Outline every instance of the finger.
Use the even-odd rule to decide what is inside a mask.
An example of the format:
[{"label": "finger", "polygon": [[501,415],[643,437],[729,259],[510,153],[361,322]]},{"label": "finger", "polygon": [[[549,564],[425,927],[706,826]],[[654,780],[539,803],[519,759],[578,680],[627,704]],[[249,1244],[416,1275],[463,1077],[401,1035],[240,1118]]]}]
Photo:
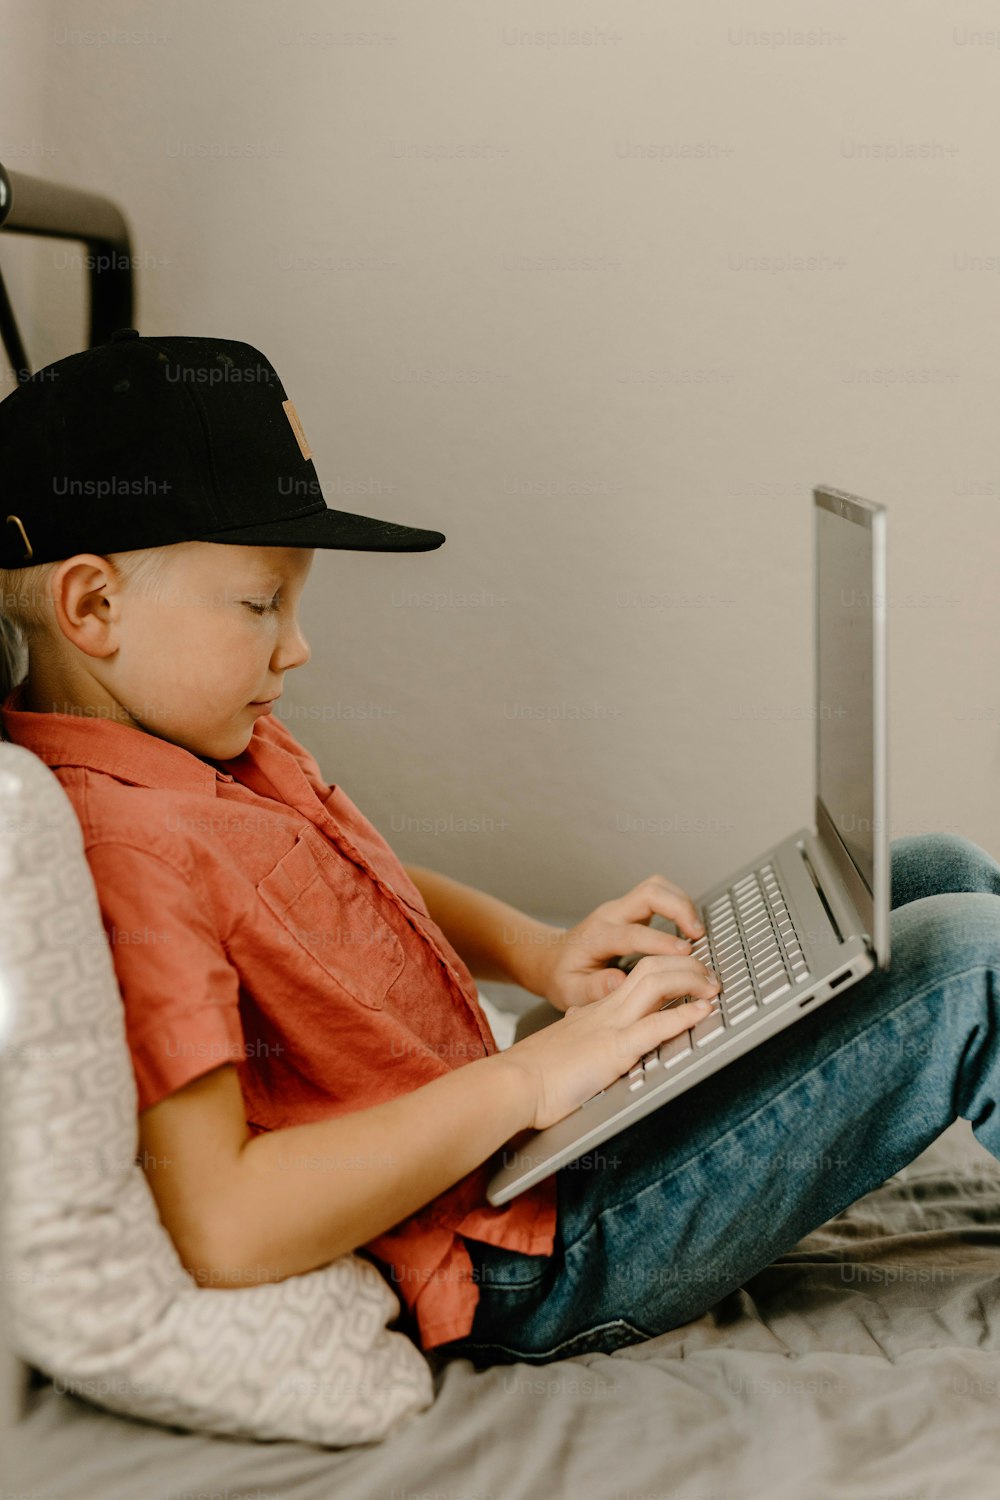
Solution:
[{"label": "finger", "polygon": [[655,1033],[658,1039],[653,1045],[658,1045],[661,1040],[669,1040],[691,1028],[710,1014],[711,1002],[704,998],[698,998],[650,1017],[655,1026]]},{"label": "finger", "polygon": [[711,1003],[702,997],[664,1011],[656,1012],[641,1018],[623,1034],[629,1037],[627,1051],[630,1055],[638,1044],[637,1057],[653,1050],[662,1044],[690,1029],[710,1013]]},{"label": "finger", "polygon": [[692,944],[690,939],[664,932],[640,923],[622,923],[607,928],[609,940],[613,945],[612,954],[616,956],[634,952],[657,955],[690,954]]},{"label": "finger", "polygon": [[694,986],[698,987],[696,993],[715,993],[721,986],[719,979],[709,966],[690,956],[660,956],[648,955],[639,959],[627,978],[646,999],[655,994],[667,999],[684,996]]},{"label": "finger", "polygon": [[611,921],[647,923],[651,916],[658,915],[673,921],[693,939],[702,936],[705,930],[691,898],[678,886],[661,875],[652,875],[622,897],[604,904],[604,913]]},{"label": "finger", "polygon": [[590,922],[570,931],[566,940],[567,944],[580,949],[588,964],[615,963],[624,955],[636,952],[640,954],[655,953],[660,955],[689,954],[692,946],[690,939],[641,924],[613,923],[603,921],[599,923]]},{"label": "finger", "polygon": [[652,953],[661,955],[690,954],[692,944],[689,939],[638,923],[616,923],[604,922],[598,926],[589,926],[571,934],[570,940],[580,944],[589,962],[616,962],[621,956],[635,952],[642,954]]},{"label": "finger", "polygon": [[585,989],[588,993],[588,1000],[596,1000],[607,997],[627,981],[628,977],[623,970],[612,968],[598,971],[593,975],[588,977]]}]

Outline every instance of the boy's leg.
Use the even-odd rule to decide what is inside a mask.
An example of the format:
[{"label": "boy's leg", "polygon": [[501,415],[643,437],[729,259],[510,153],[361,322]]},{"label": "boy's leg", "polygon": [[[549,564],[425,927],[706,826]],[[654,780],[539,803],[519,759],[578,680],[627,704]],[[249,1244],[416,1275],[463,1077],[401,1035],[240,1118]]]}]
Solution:
[{"label": "boy's leg", "polygon": [[544,1362],[587,1350],[610,1350],[688,1322],[922,1152],[959,1114],[971,1120],[980,1143],[1000,1158],[1000,901],[987,891],[917,896],[892,911],[892,968],[869,975],[845,993],[558,1173],[558,1231],[553,1256],[526,1256],[469,1240],[481,1297],[471,1335],[434,1351],[445,1358],[457,1353],[486,1364],[522,1359]]},{"label": "boy's leg", "polygon": [[891,904],[893,909],[927,896],[944,892],[979,892],[1000,895],[1000,864],[975,842],[958,835],[933,833],[899,838],[891,842]]}]

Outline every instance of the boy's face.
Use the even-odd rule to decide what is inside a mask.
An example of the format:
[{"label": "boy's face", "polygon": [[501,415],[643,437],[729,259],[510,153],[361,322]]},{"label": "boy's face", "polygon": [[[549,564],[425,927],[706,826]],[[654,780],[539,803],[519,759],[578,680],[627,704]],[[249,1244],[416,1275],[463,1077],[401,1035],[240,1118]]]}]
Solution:
[{"label": "boy's face", "polygon": [[[281,695],[286,672],[307,662],[311,652],[297,621],[297,607],[314,555],[314,549],[197,543],[172,558],[155,594],[138,583],[108,582],[106,570],[95,580],[100,592],[89,595],[97,610],[86,639],[101,647],[96,654],[79,640],[86,654],[83,662],[99,699],[102,688],[112,701],[106,706],[121,720],[184,747],[201,758],[227,761],[246,750],[256,721],[266,710],[254,703]],[[79,589],[86,594],[87,571],[84,566]]]}]

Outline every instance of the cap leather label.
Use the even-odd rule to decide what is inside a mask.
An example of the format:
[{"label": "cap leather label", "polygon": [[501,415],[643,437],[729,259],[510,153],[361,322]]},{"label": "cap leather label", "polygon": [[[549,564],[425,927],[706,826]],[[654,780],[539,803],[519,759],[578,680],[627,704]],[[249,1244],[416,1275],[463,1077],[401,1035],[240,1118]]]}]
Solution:
[{"label": "cap leather label", "polygon": [[309,460],[313,456],[306,437],[299,417],[294,405],[291,400],[284,400],[282,405],[304,459]]}]

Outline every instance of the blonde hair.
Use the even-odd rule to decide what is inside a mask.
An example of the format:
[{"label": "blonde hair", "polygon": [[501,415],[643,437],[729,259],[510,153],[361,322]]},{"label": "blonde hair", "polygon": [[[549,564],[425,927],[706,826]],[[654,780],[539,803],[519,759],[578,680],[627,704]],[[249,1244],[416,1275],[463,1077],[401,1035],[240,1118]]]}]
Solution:
[{"label": "blonde hair", "polygon": [[[0,569],[0,703],[29,675],[31,650],[54,640],[50,580],[61,559],[30,567],[15,569]],[[179,543],[161,547],[102,554],[110,561],[129,587],[142,587],[155,598],[159,597],[168,567],[179,551],[197,544]]]}]

